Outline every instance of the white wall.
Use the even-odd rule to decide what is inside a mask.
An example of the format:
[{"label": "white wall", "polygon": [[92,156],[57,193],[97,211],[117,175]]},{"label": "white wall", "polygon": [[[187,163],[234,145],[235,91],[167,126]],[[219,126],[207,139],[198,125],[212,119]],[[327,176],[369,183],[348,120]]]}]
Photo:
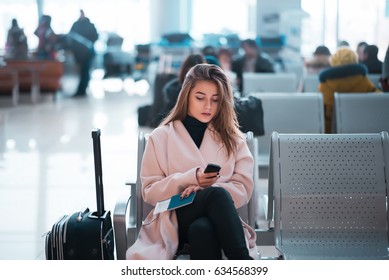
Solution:
[{"label": "white wall", "polygon": [[280,35],[281,29],[281,16],[282,12],[293,10],[301,10],[301,0],[275,0],[271,1],[265,0],[257,0],[257,27],[257,35],[267,37],[271,37]]},{"label": "white wall", "polygon": [[191,4],[192,0],[150,0],[150,4],[151,22],[150,26],[151,30],[151,41],[157,41],[164,33],[186,32],[190,30],[191,22]]}]

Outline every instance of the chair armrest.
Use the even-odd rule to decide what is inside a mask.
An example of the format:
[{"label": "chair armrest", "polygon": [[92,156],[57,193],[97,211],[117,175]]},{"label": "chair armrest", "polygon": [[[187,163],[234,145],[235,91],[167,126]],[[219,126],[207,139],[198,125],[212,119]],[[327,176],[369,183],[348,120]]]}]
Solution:
[{"label": "chair armrest", "polygon": [[[116,256],[118,260],[125,260],[126,251],[129,245],[134,243],[135,239],[136,227],[136,215],[135,211],[131,211],[129,210],[135,208],[130,206],[135,203],[131,194],[131,190],[127,189],[125,193],[119,196],[115,205],[113,216],[114,230],[115,235],[116,251]],[[129,184],[131,188],[135,188],[135,184]]]}]

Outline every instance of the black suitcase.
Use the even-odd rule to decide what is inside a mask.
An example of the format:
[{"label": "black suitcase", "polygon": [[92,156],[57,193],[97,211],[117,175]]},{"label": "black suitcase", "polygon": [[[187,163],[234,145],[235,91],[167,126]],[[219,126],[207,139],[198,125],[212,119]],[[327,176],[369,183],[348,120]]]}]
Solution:
[{"label": "black suitcase", "polygon": [[97,212],[92,212],[87,208],[71,215],[65,215],[58,220],[52,227],[51,231],[46,234],[46,240],[45,247],[46,259],[51,260],[110,260],[114,259],[114,235],[110,211],[104,211],[104,200],[102,174],[100,138],[100,129],[92,130],[95,171],[97,206]]}]

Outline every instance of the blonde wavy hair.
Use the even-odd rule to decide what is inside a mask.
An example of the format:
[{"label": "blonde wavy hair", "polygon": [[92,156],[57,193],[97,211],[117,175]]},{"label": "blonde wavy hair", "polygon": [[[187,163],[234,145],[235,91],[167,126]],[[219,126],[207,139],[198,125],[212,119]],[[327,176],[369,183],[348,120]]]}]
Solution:
[{"label": "blonde wavy hair", "polygon": [[358,62],[358,58],[357,53],[349,48],[345,47],[342,47],[338,49],[335,54],[333,54],[330,58],[330,62],[331,66],[338,66],[350,64],[357,64]]},{"label": "blonde wavy hair", "polygon": [[237,117],[234,108],[234,102],[231,84],[228,78],[224,72],[219,66],[204,63],[196,65],[190,69],[186,75],[182,88],[178,96],[177,102],[172,110],[162,122],[161,125],[165,125],[176,120],[184,120],[187,115],[189,107],[189,98],[191,91],[196,85],[197,82],[203,81],[207,81],[215,83],[218,89],[219,96],[218,99],[218,108],[214,117],[211,121],[215,136],[226,148],[228,155],[230,155],[235,152],[236,145],[239,137],[243,138],[243,135],[239,128]]}]

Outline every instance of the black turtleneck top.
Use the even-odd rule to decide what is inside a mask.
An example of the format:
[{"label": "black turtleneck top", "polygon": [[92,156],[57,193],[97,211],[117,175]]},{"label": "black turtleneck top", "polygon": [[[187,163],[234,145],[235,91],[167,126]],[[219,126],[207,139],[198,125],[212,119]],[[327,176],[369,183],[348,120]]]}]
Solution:
[{"label": "black turtleneck top", "polygon": [[188,115],[187,115],[185,119],[182,122],[185,127],[198,148],[199,148],[203,139],[204,134],[207,127],[207,123],[203,123],[196,119]]}]

